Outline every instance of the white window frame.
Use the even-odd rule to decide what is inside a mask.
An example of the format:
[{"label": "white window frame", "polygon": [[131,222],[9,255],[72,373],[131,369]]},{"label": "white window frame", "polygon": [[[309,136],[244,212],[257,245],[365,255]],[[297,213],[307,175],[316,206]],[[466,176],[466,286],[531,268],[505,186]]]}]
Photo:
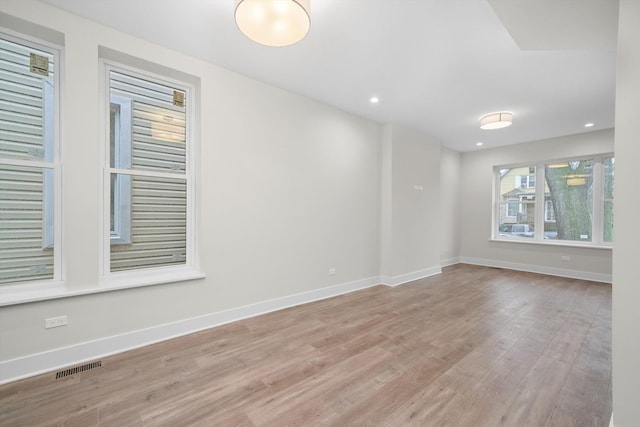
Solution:
[{"label": "white window frame", "polygon": [[520,175],[516,176],[516,183],[515,188],[524,189],[535,188],[536,179],[536,175],[534,174],[529,174],[525,175]]},{"label": "white window frame", "polygon": [[[494,167],[493,219],[492,223],[491,240],[502,241],[567,246],[613,248],[613,242],[604,242],[604,171],[603,162],[605,158],[615,157],[614,153],[605,153],[592,155],[578,155],[568,158],[556,159],[512,165],[500,165]],[[534,238],[511,237],[507,238],[499,234],[500,216],[501,212],[499,204],[503,203],[500,191],[501,177],[500,170],[511,169],[528,166],[536,166],[536,183],[545,183],[535,187],[535,200],[545,200],[545,188],[546,184],[545,177],[545,165],[570,161],[578,159],[593,160],[592,205],[592,220],[591,241],[552,240],[544,239],[544,223],[553,221],[546,221],[546,203],[536,203],[535,212]]]},{"label": "white window frame", "polygon": [[51,179],[45,177],[43,195],[43,249],[53,249],[53,277],[49,279],[25,281],[0,285],[0,306],[12,304],[29,300],[37,300],[40,296],[55,293],[60,293],[64,288],[64,277],[62,251],[62,178],[60,128],[60,100],[64,55],[63,46],[0,27],[0,35],[3,39],[49,53],[53,56],[53,88],[45,84],[44,97],[52,97],[53,111],[45,111],[44,124],[46,138],[44,142],[45,152],[42,160],[0,158],[0,164],[38,168],[52,172]]},{"label": "white window frame", "polygon": [[[553,211],[553,207],[552,200],[545,200],[544,222],[549,223],[554,223],[556,222],[555,217],[555,212],[554,212]],[[550,219],[550,212],[554,213],[553,217],[553,219]]]},{"label": "white window frame", "polygon": [[[520,214],[520,203],[519,199],[508,199],[505,203],[505,210],[506,210],[505,214],[505,218],[517,218],[518,214],[519,212]],[[516,205],[516,207],[515,211],[516,211],[515,215],[509,215],[509,206],[511,205]]]},{"label": "white window frame", "polygon": [[[195,228],[196,224],[194,212],[196,208],[194,172],[194,158],[193,154],[195,141],[194,122],[196,115],[195,87],[191,84],[168,77],[149,70],[144,70],[106,59],[100,58],[101,92],[102,151],[102,209],[100,273],[100,287],[105,290],[153,285],[206,277],[199,270],[198,260],[196,250],[197,245]],[[111,237],[110,214],[110,177],[112,173],[174,179],[184,179],[187,188],[186,243],[186,259],[184,264],[144,268],[114,272],[110,271]],[[174,87],[186,93],[186,156],[185,171],[175,171],[167,172],[110,167],[110,140],[109,136],[110,126],[110,70],[145,79],[151,79],[158,83]]]},{"label": "white window frame", "polygon": [[[110,112],[117,110],[116,132],[119,143],[115,145],[115,149],[114,156],[116,160],[116,166],[122,169],[128,169],[131,165],[132,151],[132,100],[115,95],[110,97]],[[127,244],[131,243],[131,186],[124,180],[119,180],[115,188],[114,198],[117,202],[113,203],[120,208],[114,210],[114,228],[110,230],[110,234],[111,244]],[[111,205],[109,214],[111,215]]]}]

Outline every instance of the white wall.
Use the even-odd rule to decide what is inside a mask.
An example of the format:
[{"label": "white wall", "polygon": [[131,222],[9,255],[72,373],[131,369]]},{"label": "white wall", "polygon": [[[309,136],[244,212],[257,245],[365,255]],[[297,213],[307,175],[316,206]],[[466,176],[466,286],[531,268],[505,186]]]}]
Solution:
[{"label": "white wall", "polygon": [[[461,256],[463,262],[509,267],[574,277],[581,277],[610,282],[611,274],[611,249],[564,247],[490,241],[493,210],[492,202],[493,182],[493,166],[503,165],[613,152],[613,129],[577,135],[562,137],[493,149],[481,150],[463,153],[462,157],[460,230],[461,234]],[[560,261],[561,256],[570,256],[571,262]],[[619,181],[616,175],[617,186]]]},{"label": "white wall", "polygon": [[635,0],[621,0],[619,11],[619,36],[617,70],[616,111],[616,127],[615,146],[616,150],[615,225],[616,229],[613,265],[613,424],[617,427],[634,427],[640,424],[640,407],[639,403],[640,389],[640,336],[637,331],[640,324],[640,284],[638,280],[638,245],[640,241],[640,229],[637,225],[640,206],[638,195],[638,186],[640,182],[638,172],[638,159],[640,159],[640,122],[638,118],[640,111],[640,43],[640,3]]},{"label": "white wall", "polygon": [[384,131],[382,169],[382,199],[386,204],[382,206],[382,250],[385,260],[380,271],[389,284],[398,284],[440,272],[440,229],[441,214],[438,208],[440,197],[440,163],[441,147],[439,142],[426,135],[406,127],[395,125],[386,125]]},{"label": "white wall", "polygon": [[[197,212],[199,220],[198,240],[205,279],[10,306],[0,308],[0,362],[204,315],[272,299],[379,276],[378,230],[381,126],[371,122],[132,37],[37,2],[20,0],[2,2],[2,12],[64,33],[65,42],[62,133],[64,174],[63,205],[65,271],[67,288],[76,290],[93,289],[98,286],[100,216],[99,77],[98,55],[99,45],[194,76],[200,83],[200,135]],[[43,318],[67,314],[69,326],[47,330],[43,329]],[[327,275],[330,267],[337,269],[334,276]]]},{"label": "white wall", "polygon": [[442,147],[441,153],[440,170],[440,206],[441,216],[440,229],[441,236],[440,257],[442,265],[448,265],[458,262],[460,255],[460,230],[461,206],[460,196],[461,188],[460,184],[462,155],[459,152]]}]

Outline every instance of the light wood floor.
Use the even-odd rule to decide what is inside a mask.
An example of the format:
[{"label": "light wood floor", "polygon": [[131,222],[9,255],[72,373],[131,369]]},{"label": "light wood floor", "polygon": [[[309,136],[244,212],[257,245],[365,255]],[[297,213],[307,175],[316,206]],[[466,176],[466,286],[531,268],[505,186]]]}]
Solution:
[{"label": "light wood floor", "polygon": [[101,368],[57,380],[52,373],[0,386],[0,426],[127,426],[154,425],[179,426],[407,426],[608,426],[611,410],[611,286],[603,284],[459,264],[445,269],[444,274],[395,288],[380,286],[242,321],[103,359]]}]

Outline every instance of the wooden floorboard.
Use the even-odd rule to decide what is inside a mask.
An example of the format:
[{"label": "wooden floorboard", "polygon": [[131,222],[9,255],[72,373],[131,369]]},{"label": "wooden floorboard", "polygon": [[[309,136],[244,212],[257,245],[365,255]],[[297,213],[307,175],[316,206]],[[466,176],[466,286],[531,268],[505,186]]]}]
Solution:
[{"label": "wooden floorboard", "polygon": [[50,373],[0,386],[0,426],[472,426],[608,426],[611,410],[611,286],[592,282],[460,264],[444,269],[443,274],[393,288],[380,286],[259,316],[102,359],[103,367],[61,379]]}]

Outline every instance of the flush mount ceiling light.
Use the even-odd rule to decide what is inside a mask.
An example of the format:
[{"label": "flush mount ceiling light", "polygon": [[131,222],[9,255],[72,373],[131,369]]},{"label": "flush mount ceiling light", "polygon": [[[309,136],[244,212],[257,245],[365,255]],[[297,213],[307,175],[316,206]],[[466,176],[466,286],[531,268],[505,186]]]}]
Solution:
[{"label": "flush mount ceiling light", "polygon": [[498,129],[510,126],[512,124],[512,120],[513,114],[510,112],[498,112],[485,115],[480,118],[480,128],[485,130]]},{"label": "flush mount ceiling light", "polygon": [[277,47],[291,45],[301,40],[308,33],[310,26],[310,13],[309,0],[235,0],[235,18],[238,28],[250,39],[260,44]]}]

